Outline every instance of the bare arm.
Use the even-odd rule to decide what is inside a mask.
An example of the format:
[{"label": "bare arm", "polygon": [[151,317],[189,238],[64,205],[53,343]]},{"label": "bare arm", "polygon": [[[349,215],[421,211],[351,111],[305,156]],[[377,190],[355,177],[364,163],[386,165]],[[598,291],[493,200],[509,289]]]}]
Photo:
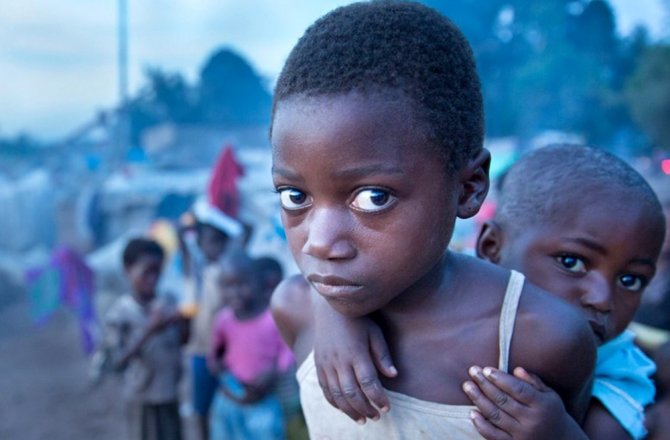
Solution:
[{"label": "bare arm", "polygon": [[511,356],[513,367],[520,366],[536,375],[550,388],[560,396],[567,412],[581,425],[591,402],[591,391],[596,354],[595,342],[591,329],[578,311],[570,305],[528,284],[529,294],[523,312],[519,317],[515,330]]},{"label": "bare arm", "polygon": [[397,376],[397,372],[391,361],[390,354],[381,330],[369,317],[349,318],[338,313],[330,307],[324,299],[318,295],[313,295],[313,311],[315,318],[315,340],[314,344],[315,362],[319,383],[325,396],[329,403],[360,423],[364,423],[367,417],[376,421],[380,417],[379,410],[386,413],[390,408],[390,403],[384,391],[376,370],[389,377]]},{"label": "bare arm", "polygon": [[623,427],[598,400],[592,399],[591,404],[582,427],[590,440],[631,440],[632,438]]},{"label": "bare arm", "polygon": [[270,306],[273,317],[282,337],[288,346],[293,351],[298,364],[302,363],[312,349],[311,328],[313,321],[312,317],[310,288],[302,276],[296,275],[281,282],[273,292]]}]

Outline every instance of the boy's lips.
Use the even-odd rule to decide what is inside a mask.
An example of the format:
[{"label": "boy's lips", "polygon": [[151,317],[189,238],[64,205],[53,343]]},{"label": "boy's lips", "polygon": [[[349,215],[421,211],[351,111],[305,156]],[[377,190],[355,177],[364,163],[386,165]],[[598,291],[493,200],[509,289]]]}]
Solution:
[{"label": "boy's lips", "polygon": [[599,344],[604,343],[606,338],[607,333],[606,326],[597,321],[589,320],[589,324]]},{"label": "boy's lips", "polygon": [[330,299],[341,299],[352,296],[359,292],[362,287],[362,285],[347,279],[335,276],[328,276],[312,274],[307,277],[307,279],[318,292],[323,296]]}]

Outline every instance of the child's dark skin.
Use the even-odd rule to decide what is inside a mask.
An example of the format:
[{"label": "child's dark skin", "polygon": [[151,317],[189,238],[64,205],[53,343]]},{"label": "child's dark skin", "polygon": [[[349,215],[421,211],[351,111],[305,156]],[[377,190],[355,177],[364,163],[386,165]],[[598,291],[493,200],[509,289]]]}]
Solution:
[{"label": "child's dark skin", "polygon": [[[308,353],[315,330],[339,338],[332,330],[344,328],[327,319],[351,319],[374,313],[374,319],[382,327],[399,373],[396,378],[382,380],[385,387],[423,400],[457,405],[470,403],[462,388],[470,365],[497,364],[499,313],[509,272],[483,262],[446,251],[456,216],[466,218],[476,214],[488,190],[488,153],[482,149],[457,172],[448,172],[442,158],[430,147],[424,126],[409,115],[410,103],[400,93],[389,91],[365,94],[350,93],[324,97],[294,97],[278,103],[273,123],[273,178],[283,204],[282,218],[294,258],[317,295],[290,281],[281,284],[275,293],[273,311],[279,327],[300,363]],[[588,326],[569,306],[527,283],[523,289],[511,351],[511,363],[533,370],[558,390],[573,417],[581,418],[586,408],[595,352]],[[354,374],[343,375],[334,387],[333,371],[321,371],[320,380],[339,407],[355,419],[377,416],[377,411],[361,399]],[[285,305],[297,302],[303,314],[312,314],[311,306],[322,298],[342,316],[327,318],[319,312],[316,326]],[[567,366],[560,362],[569,355],[580,360]]]},{"label": "child's dark skin", "polygon": [[[156,286],[162,270],[163,258],[153,254],[146,254],[140,256],[135,262],[125,267],[126,274],[130,282],[134,297],[144,308],[148,307],[155,297]],[[117,362],[116,368],[123,369],[131,359],[139,354],[143,346],[151,336],[163,330],[168,326],[181,321],[178,313],[167,315],[161,310],[151,310],[149,323],[143,335],[129,347]]]},{"label": "child's dark skin", "polygon": [[[554,220],[525,227],[523,231],[513,234],[494,221],[485,224],[480,234],[477,246],[478,256],[499,265],[525,273],[530,280],[580,309],[592,325],[598,343],[606,342],[621,333],[630,322],[638,306],[642,292],[654,274],[663,228],[635,193],[592,187],[563,206],[570,207],[554,215]],[[466,392],[482,413],[475,413],[474,422],[481,434],[488,439],[577,438],[604,439],[629,439],[629,434],[597,400],[592,400],[581,432],[565,416],[565,411],[557,394],[529,369],[516,368],[512,375],[490,368],[473,367],[469,371],[472,379],[466,383]],[[365,376],[354,368],[359,378],[366,378],[367,388],[361,387],[370,400],[381,406],[386,402],[378,383],[370,379],[376,372],[369,361],[364,367]],[[387,357],[375,361],[386,366],[381,372],[389,375],[388,366],[392,364],[384,348],[371,351]],[[369,331],[365,323],[357,323],[359,335],[353,340],[359,341]],[[362,351],[360,347],[354,346],[352,351]],[[570,433],[567,438],[562,433]]]}]

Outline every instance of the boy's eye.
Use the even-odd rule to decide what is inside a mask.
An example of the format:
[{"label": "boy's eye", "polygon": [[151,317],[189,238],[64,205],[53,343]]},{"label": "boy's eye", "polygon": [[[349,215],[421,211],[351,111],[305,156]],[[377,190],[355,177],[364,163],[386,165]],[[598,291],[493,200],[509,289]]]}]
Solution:
[{"label": "boy's eye", "polygon": [[577,257],[569,255],[561,255],[556,258],[559,263],[562,267],[571,272],[576,273],[586,273],[586,266],[583,260]]},{"label": "boy's eye", "polygon": [[287,210],[299,210],[307,207],[311,205],[311,199],[303,192],[294,188],[284,188],[278,190],[280,197],[280,202],[283,208]]},{"label": "boy's eye", "polygon": [[380,211],[387,208],[395,202],[396,198],[389,193],[389,191],[381,189],[363,189],[357,193],[351,204],[355,209],[366,212],[373,212]]},{"label": "boy's eye", "polygon": [[634,275],[627,274],[619,277],[618,284],[625,289],[630,291],[637,292],[643,290],[646,285],[646,281],[642,278],[638,276]]}]

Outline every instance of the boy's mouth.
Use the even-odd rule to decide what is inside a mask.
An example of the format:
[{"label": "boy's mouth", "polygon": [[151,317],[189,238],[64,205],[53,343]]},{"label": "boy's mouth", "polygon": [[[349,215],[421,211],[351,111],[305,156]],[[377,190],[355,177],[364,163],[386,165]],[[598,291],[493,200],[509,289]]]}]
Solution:
[{"label": "boy's mouth", "polygon": [[334,276],[325,276],[312,274],[307,277],[307,279],[320,294],[328,299],[340,299],[349,298],[359,292],[362,287],[361,285],[346,279]]}]

